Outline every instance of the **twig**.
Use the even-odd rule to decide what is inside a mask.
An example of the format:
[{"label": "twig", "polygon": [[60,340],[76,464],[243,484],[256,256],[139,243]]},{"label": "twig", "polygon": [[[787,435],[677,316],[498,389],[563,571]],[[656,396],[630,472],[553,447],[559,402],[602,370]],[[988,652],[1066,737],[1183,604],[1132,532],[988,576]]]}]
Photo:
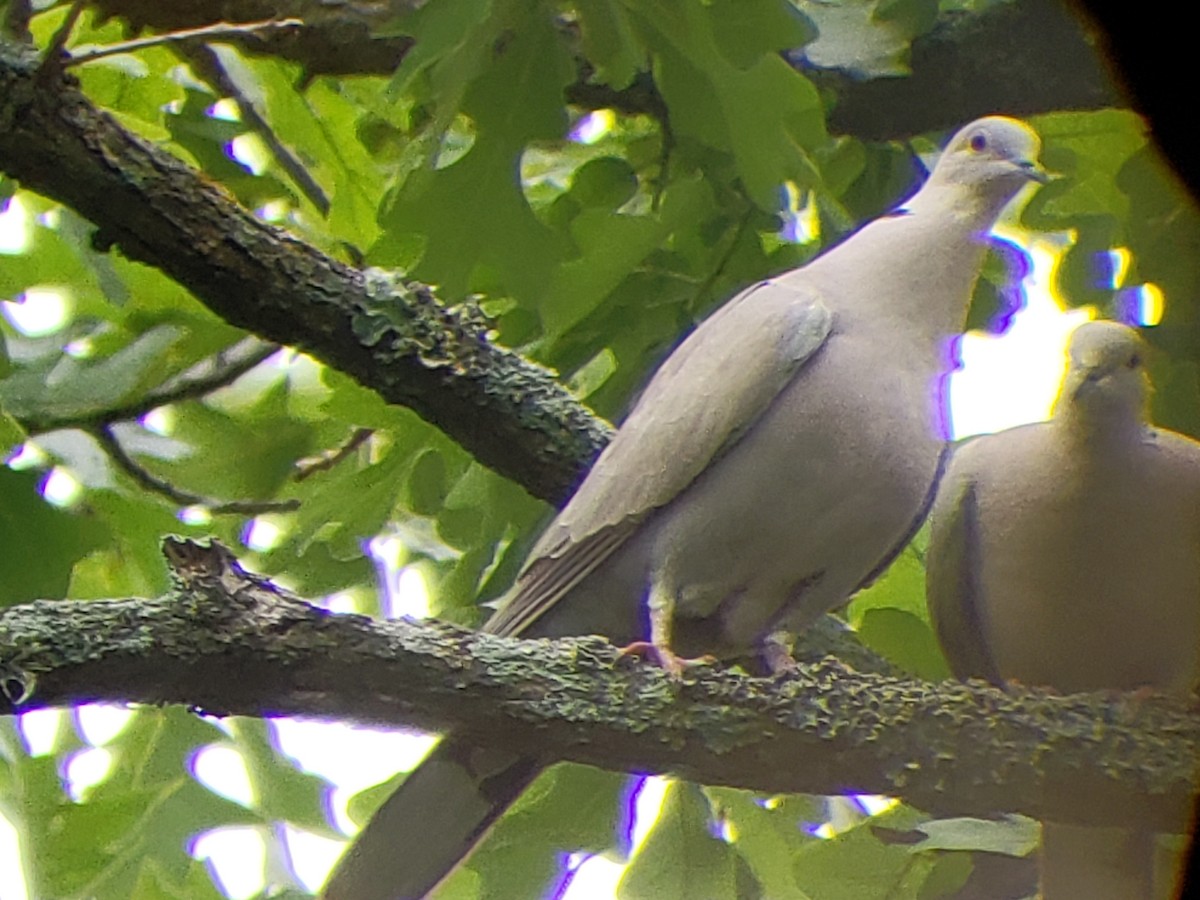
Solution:
[{"label": "twig", "polygon": [[21,423],[31,435],[67,428],[79,428],[87,430],[121,421],[134,420],[157,408],[185,400],[204,396],[231,383],[260,364],[278,351],[280,347],[251,336],[180,373],[127,405],[110,408],[84,416],[66,417],[49,417],[42,419],[22,419]]},{"label": "twig", "polygon": [[[303,20],[296,18],[286,18],[243,23],[220,22],[198,28],[178,30],[109,45],[73,55],[63,63],[64,67],[71,67],[91,62],[103,58],[167,44],[210,40],[249,34],[266,30],[292,29],[303,25]],[[82,3],[77,3],[77,7],[82,7]]]},{"label": "twig", "polygon": [[295,482],[303,481],[318,472],[331,469],[347,457],[374,434],[374,429],[362,427],[355,429],[347,441],[339,447],[324,451],[315,456],[299,460],[296,464],[297,471],[294,477]]},{"label": "twig", "polygon": [[282,141],[254,104],[241,88],[229,75],[218,55],[208,46],[186,48],[185,55],[199,71],[197,72],[214,86],[218,93],[229,97],[237,104],[243,123],[262,139],[275,159],[299,189],[324,217],[329,214],[331,203],[323,188],[317,182],[307,168]]},{"label": "twig", "polygon": [[246,514],[253,515],[268,512],[279,512],[297,509],[300,504],[298,500],[292,499],[280,501],[237,501],[223,502],[182,490],[146,470],[127,452],[113,433],[110,424],[105,423],[88,429],[116,464],[138,484],[147,490],[165,497],[180,506],[203,506],[214,514]]},{"label": "twig", "polygon": [[135,405],[128,407],[132,414],[118,414],[110,418],[136,418],[160,406],[204,396],[219,388],[227,386],[265,361],[281,349],[279,345],[263,341],[253,336],[248,336],[236,344],[222,350],[151,390]]},{"label": "twig", "polygon": [[66,16],[62,24],[52,37],[43,55],[39,74],[47,78],[51,72],[56,72],[66,67],[67,63],[65,45],[85,7],[83,0],[76,0]]}]

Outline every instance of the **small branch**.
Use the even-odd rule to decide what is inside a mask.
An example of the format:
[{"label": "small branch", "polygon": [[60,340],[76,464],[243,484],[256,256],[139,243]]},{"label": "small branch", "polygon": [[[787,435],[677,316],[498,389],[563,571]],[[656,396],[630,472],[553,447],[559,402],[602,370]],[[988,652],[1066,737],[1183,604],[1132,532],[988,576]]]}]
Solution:
[{"label": "small branch", "polygon": [[257,32],[288,31],[301,27],[304,23],[299,18],[287,18],[241,23],[218,22],[208,26],[173,31],[144,38],[117,43],[70,55],[63,63],[64,68],[81,65],[116,55],[134,52],[152,47],[189,42],[220,40],[226,38],[243,37]]},{"label": "small branch", "polygon": [[281,501],[219,501],[182,490],[153,474],[140,465],[125,449],[113,433],[110,425],[104,424],[88,429],[88,433],[92,435],[115,463],[141,487],[166,498],[180,506],[202,506],[214,514],[233,514],[254,515],[269,512],[279,512],[297,509],[300,504],[298,500],[292,499]]},{"label": "small branch", "polygon": [[199,75],[209,82],[218,93],[230,97],[237,104],[242,122],[264,141],[276,161],[297,187],[324,217],[329,214],[331,203],[324,190],[300,160],[283,142],[242,89],[230,76],[217,54],[208,46],[185,48],[184,53]]},{"label": "small branch", "polygon": [[42,71],[47,73],[52,70],[58,72],[63,69],[67,56],[65,46],[86,5],[85,0],[76,0],[69,10],[63,22],[52,37],[43,54],[42,61]]},{"label": "small branch", "polygon": [[226,387],[280,351],[280,346],[249,336],[231,346],[223,349],[211,357],[196,364],[184,372],[169,379],[151,391],[135,404],[109,411],[106,417],[109,421],[137,418],[157,408],[191,399],[202,398],[221,388]]},{"label": "small branch", "polygon": [[164,546],[179,587],[159,600],[43,601],[0,611],[0,715],[67,703],[105,701],[182,704],[220,714],[313,716],[445,730],[487,741],[489,746],[629,771],[670,772],[695,781],[773,792],[833,794],[859,792],[898,796],[936,815],[985,815],[1003,809],[1058,821],[1183,830],[1200,742],[1200,714],[1180,703],[1111,694],[1060,696],[1033,690],[1002,691],[979,683],[924,683],[856,672],[830,657],[779,678],[755,678],[713,666],[694,666],[679,680],[597,638],[517,641],[446,626],[331,614],[242,569],[224,547],[172,539]]},{"label": "small branch", "polygon": [[130,403],[103,409],[77,416],[60,416],[48,415],[41,418],[22,416],[19,421],[29,435],[34,435],[57,430],[75,428],[88,431],[121,421],[135,420],[155,409],[186,400],[204,397],[218,389],[229,385],[279,351],[279,346],[249,336],[196,364],[184,372],[174,376]]},{"label": "small branch", "polygon": [[334,467],[350,455],[374,434],[374,430],[369,428],[356,428],[348,440],[339,447],[325,451],[316,456],[300,460],[296,465],[297,471],[293,479],[298,482],[305,480],[318,472],[328,470]]}]

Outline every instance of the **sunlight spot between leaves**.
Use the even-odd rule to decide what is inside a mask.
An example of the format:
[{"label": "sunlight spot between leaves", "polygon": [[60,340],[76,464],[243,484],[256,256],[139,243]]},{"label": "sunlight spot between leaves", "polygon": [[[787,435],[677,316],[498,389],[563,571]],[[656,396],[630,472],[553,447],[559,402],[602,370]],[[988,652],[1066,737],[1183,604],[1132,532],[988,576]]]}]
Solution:
[{"label": "sunlight spot between leaves", "polygon": [[285,825],[285,834],[290,858],[295,876],[305,888],[314,893],[321,887],[333,866],[345,850],[345,842],[329,838],[296,828],[290,825]]},{"label": "sunlight spot between leaves", "polygon": [[113,765],[113,754],[105,748],[92,748],[73,753],[64,764],[64,775],[68,795],[76,802],[82,802],[91,788],[101,783],[108,777]]},{"label": "sunlight spot between leaves", "polygon": [[257,552],[264,552],[275,548],[282,541],[285,531],[268,516],[258,516],[249,522],[244,531],[242,541],[246,547]]},{"label": "sunlight spot between leaves", "polygon": [[0,896],[5,900],[28,900],[29,896],[21,862],[20,838],[18,833],[9,820],[0,811]]},{"label": "sunlight spot between leaves", "polygon": [[1165,294],[1157,284],[1147,283],[1137,286],[1126,286],[1126,280],[1134,257],[1127,248],[1119,247],[1108,252],[1109,261],[1112,271],[1111,288],[1118,293],[1114,300],[1116,317],[1129,324],[1147,327],[1156,326],[1162,321],[1165,305]]},{"label": "sunlight spot between leaves", "polygon": [[856,795],[854,799],[868,816],[877,816],[899,805],[899,801],[897,799],[881,795]]},{"label": "sunlight spot between leaves", "polygon": [[185,524],[196,526],[201,526],[209,524],[212,520],[212,513],[207,507],[200,505],[194,505],[180,509],[177,514],[177,518]]},{"label": "sunlight spot between leaves", "polygon": [[208,110],[209,117],[218,120],[236,122],[241,121],[240,111],[236,102],[231,98],[225,98],[213,104]]},{"label": "sunlight spot between leaves", "polygon": [[1137,291],[1137,309],[1135,321],[1144,326],[1155,326],[1161,322],[1164,314],[1165,298],[1163,291],[1155,283],[1145,283]]},{"label": "sunlight spot between leaves", "polygon": [[783,209],[779,212],[784,221],[779,236],[788,243],[809,244],[820,236],[820,220],[814,193],[810,191],[802,191],[793,181],[786,181],[782,187],[783,199]]},{"label": "sunlight spot between leaves", "polygon": [[226,152],[230,158],[245,168],[253,175],[261,175],[266,171],[271,158],[270,153],[262,140],[257,134],[248,133],[237,136],[227,143]]},{"label": "sunlight spot between leaves", "polygon": [[1054,291],[1055,270],[1065,248],[1058,242],[1006,229],[996,229],[996,235],[1026,249],[1029,257],[1029,273],[1023,284],[1026,305],[1012,317],[1008,329],[1001,335],[972,330],[962,337],[959,352],[963,367],[951,375],[949,392],[953,437],[957,439],[1048,419],[1064,369],[1066,343],[1075,328],[1096,316],[1092,307],[1067,310]]},{"label": "sunlight spot between leaves", "polygon": [[192,841],[189,852],[193,858],[207,862],[213,878],[222,892],[232,900],[247,900],[260,892],[265,885],[264,870],[266,858],[265,842],[259,831],[252,827],[228,827],[210,830],[199,835]]},{"label": "sunlight spot between leaves", "polygon": [[0,254],[17,255],[24,253],[29,249],[31,231],[28,211],[19,197],[12,197],[4,210],[0,214]]},{"label": "sunlight spot between leaves", "polygon": [[383,613],[390,618],[405,616],[418,619],[428,618],[431,614],[429,590],[425,578],[420,569],[414,566],[407,566],[396,573],[394,587],[388,591],[387,606]]},{"label": "sunlight spot between leaves", "polygon": [[33,757],[45,756],[53,752],[59,743],[60,730],[66,712],[61,709],[40,709],[21,714],[19,718],[19,726],[28,754]]},{"label": "sunlight spot between leaves", "polygon": [[317,601],[316,605],[334,613],[343,614],[360,612],[361,608],[358,596],[358,591],[354,589],[347,589],[326,596]]},{"label": "sunlight spot between leaves", "polygon": [[173,407],[165,406],[152,410],[141,417],[138,423],[146,430],[161,436],[168,436],[174,431],[177,415]]},{"label": "sunlight spot between leaves", "polygon": [[374,560],[388,572],[397,571],[407,557],[405,542],[395,533],[375,535],[368,543],[368,549]]},{"label": "sunlight spot between leaves", "polygon": [[288,217],[292,209],[289,203],[282,200],[273,200],[258,207],[255,211],[256,217],[264,221],[272,223],[279,223],[285,221]]},{"label": "sunlight spot between leaves", "polygon": [[57,331],[63,327],[69,319],[70,307],[68,295],[64,291],[48,288],[31,288],[18,295],[17,301],[4,301],[0,306],[12,326],[26,336],[33,337],[43,336]]},{"label": "sunlight spot between leaves", "polygon": [[659,776],[652,776],[644,779],[637,793],[635,804],[635,819],[632,836],[632,852],[637,852],[646,839],[659,817],[666,792],[672,783],[671,779]]},{"label": "sunlight spot between leaves", "polygon": [[569,134],[569,139],[577,143],[588,145],[593,144],[605,137],[614,127],[616,120],[615,113],[610,109],[602,109],[590,112],[582,117],[571,130]]},{"label": "sunlight spot between leaves", "polygon": [[[282,752],[295,761],[301,770],[330,780],[349,795],[390,778],[399,771],[411,771],[427,756],[437,739],[433,735],[365,727],[338,722],[326,722],[288,718],[271,719]],[[347,830],[339,821],[337,827]]]},{"label": "sunlight spot between leaves", "polygon": [[135,714],[133,710],[127,707],[108,704],[88,704],[76,708],[75,713],[78,731],[85,740],[94,747],[100,747],[112,741],[129,725]]},{"label": "sunlight spot between leaves", "polygon": [[33,441],[25,441],[10,457],[7,462],[8,467],[16,471],[21,471],[33,468],[39,468],[48,464],[50,458]]},{"label": "sunlight spot between leaves", "polygon": [[200,749],[193,757],[191,767],[193,776],[208,789],[221,796],[247,807],[253,806],[254,794],[244,759],[238,750],[231,746],[222,744],[212,744]]},{"label": "sunlight spot between leaves", "polygon": [[449,167],[466,155],[474,145],[476,137],[476,131],[475,122],[468,116],[458,113],[444,133],[441,142],[434,157],[433,164],[435,169],[441,170]]},{"label": "sunlight spot between leaves", "polygon": [[425,577],[418,567],[403,565],[409,557],[408,543],[400,533],[395,531],[372,538],[368,544],[368,550],[379,571],[379,581],[383,589],[383,614],[389,618],[408,617],[422,619],[430,616],[429,591]]},{"label": "sunlight spot between leaves", "polygon": [[68,470],[60,466],[55,466],[43,481],[41,488],[42,495],[47,502],[57,507],[64,508],[74,505],[80,498],[83,492],[83,486]]},{"label": "sunlight spot between leaves", "polygon": [[85,359],[90,357],[94,351],[94,342],[89,338],[82,338],[70,342],[65,345],[63,349],[68,356],[78,359]]},{"label": "sunlight spot between leaves", "polygon": [[[569,884],[560,896],[560,900],[606,900],[617,897],[617,888],[629,862],[619,862],[600,855],[587,856],[575,853],[570,859],[569,864],[572,874]],[[634,805],[630,859],[638,852],[659,817],[666,792],[672,779],[656,776],[645,777],[630,800]]]},{"label": "sunlight spot between leaves", "polygon": [[1115,290],[1125,286],[1125,279],[1128,273],[1132,259],[1132,253],[1126,248],[1121,247],[1108,251],[1112,270],[1112,281],[1110,287]]}]

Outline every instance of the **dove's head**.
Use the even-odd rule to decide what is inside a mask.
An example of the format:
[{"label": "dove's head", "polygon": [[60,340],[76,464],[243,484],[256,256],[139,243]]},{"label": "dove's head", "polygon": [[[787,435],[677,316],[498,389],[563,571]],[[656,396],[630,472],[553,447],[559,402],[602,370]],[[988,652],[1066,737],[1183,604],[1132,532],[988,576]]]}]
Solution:
[{"label": "dove's head", "polygon": [[1145,365],[1145,344],[1135,329],[1110,321],[1094,321],[1083,324],[1073,333],[1068,348],[1068,369],[1056,406],[1056,415],[1065,416],[1103,428],[1120,423],[1143,423],[1145,419],[1150,387]]},{"label": "dove's head", "polygon": [[991,116],[974,121],[957,132],[946,146],[921,193],[942,196],[964,211],[976,211],[994,219],[1006,203],[1025,185],[1031,182],[1046,183],[1048,177],[1037,161],[1042,143],[1034,130],[1019,120],[1001,116]]}]

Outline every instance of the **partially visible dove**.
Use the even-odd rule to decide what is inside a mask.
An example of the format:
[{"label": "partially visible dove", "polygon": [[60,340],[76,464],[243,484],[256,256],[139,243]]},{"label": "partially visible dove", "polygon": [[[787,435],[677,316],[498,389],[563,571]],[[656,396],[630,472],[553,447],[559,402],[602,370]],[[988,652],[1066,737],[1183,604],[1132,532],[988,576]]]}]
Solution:
[{"label": "partially visible dove", "polygon": [[[1036,164],[1040,144],[1034,131],[1014,119],[991,116],[968,125],[953,137],[925,185],[896,211],[867,225],[808,265],[749,286],[704,322],[668,357],[579,489],[540,539],[512,590],[484,629],[503,635],[550,636],[599,633],[620,644],[649,639],[668,668],[678,668],[677,654],[746,653],[775,628],[804,626],[879,575],[924,517],[944,455],[943,382],[950,365],[950,340],[959,332],[986,252],[986,234],[1020,187],[1044,177]],[[422,897],[465,856],[489,825],[535,777],[544,761],[471,747],[451,737],[387,800],[346,855],[324,890],[328,900],[390,900]]]},{"label": "partially visible dove", "polygon": [[[934,507],[927,563],[927,591],[934,627],[955,675],[1052,687],[1064,692],[1149,689],[1189,697],[1200,681],[1200,442],[1149,424],[1145,347],[1134,329],[1102,320],[1080,326],[1070,340],[1068,370],[1051,420],[969,440],[955,452]],[[1041,873],[1043,900],[1142,900],[1174,896],[1171,874],[1154,889],[1154,836],[1127,830],[1044,824]]]}]

